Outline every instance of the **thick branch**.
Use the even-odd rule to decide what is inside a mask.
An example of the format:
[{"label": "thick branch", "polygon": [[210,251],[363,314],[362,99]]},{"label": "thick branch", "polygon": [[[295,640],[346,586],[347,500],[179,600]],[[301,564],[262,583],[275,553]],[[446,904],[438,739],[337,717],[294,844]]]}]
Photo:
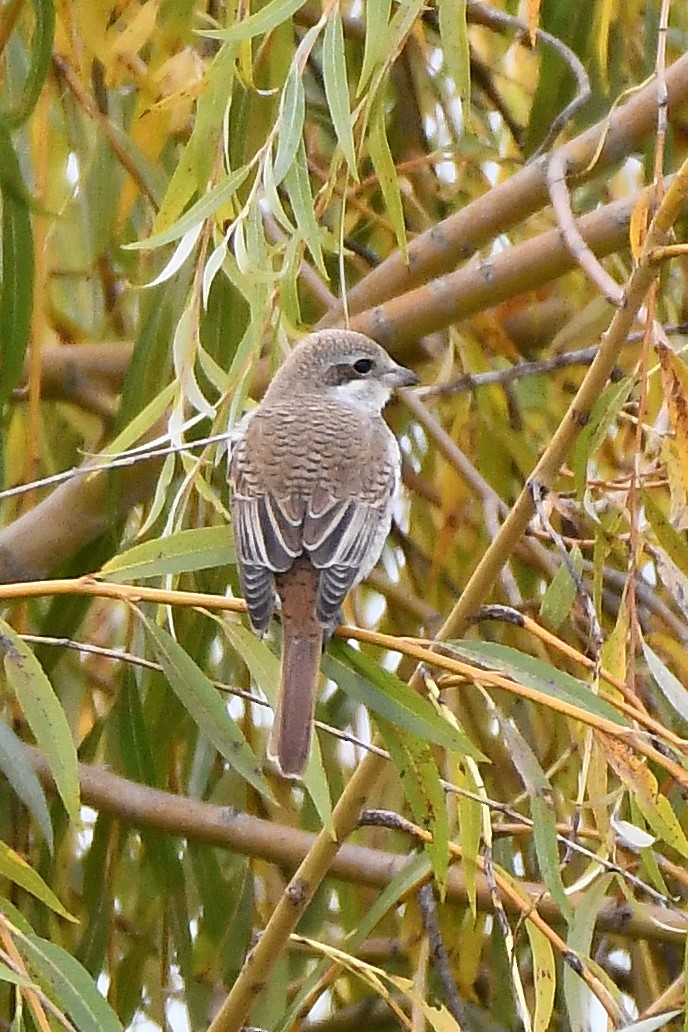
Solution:
[{"label": "thick branch", "polygon": [[[348,292],[348,311],[354,315],[440,276],[471,257],[482,245],[521,222],[548,203],[547,170],[550,159],[547,154],[533,163],[526,166],[504,183],[492,188],[484,195],[422,234],[410,243],[407,256],[396,250]],[[657,110],[657,83],[653,81],[625,104],[562,148],[564,165],[569,173],[582,181],[605,172],[639,147],[646,136],[654,130]],[[688,55],[684,55],[669,68],[666,75],[669,119],[688,98]],[[322,321],[321,325],[334,325],[342,319],[342,308],[339,304]],[[594,166],[589,168],[601,141],[604,141]]]},{"label": "thick branch", "polygon": [[[106,812],[137,828],[150,828],[212,846],[221,847],[288,868],[295,868],[307,855],[316,841],[316,835],[230,809],[186,798],[130,781],[97,766],[81,763],[78,768],[82,802],[101,812]],[[652,904],[636,903],[632,908],[611,899],[598,911],[597,931],[615,932],[633,938],[644,938],[673,943],[683,942],[686,931],[686,919],[680,914]],[[330,867],[330,874],[345,881],[383,889],[408,862],[408,856],[345,843],[337,850]],[[537,883],[522,883],[522,888],[538,901],[538,911],[549,923],[560,923],[562,918],[543,886]],[[56,792],[53,776],[44,754],[35,747],[26,746],[30,760],[43,784],[52,793]],[[454,866],[449,875],[447,897],[455,902],[468,903],[462,870]],[[485,911],[493,910],[490,891],[484,876],[477,874],[478,905]]]}]

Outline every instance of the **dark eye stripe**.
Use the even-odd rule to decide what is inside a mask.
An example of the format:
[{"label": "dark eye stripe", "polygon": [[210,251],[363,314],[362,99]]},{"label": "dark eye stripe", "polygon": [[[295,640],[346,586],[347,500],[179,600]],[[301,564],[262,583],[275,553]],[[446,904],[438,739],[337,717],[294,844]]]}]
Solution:
[{"label": "dark eye stripe", "polygon": [[342,363],[331,366],[327,371],[325,377],[326,384],[330,386],[337,386],[358,380],[372,368],[372,361],[368,368],[364,370],[359,370],[355,367],[361,362],[367,362],[371,360],[361,359],[353,364],[347,363]]}]

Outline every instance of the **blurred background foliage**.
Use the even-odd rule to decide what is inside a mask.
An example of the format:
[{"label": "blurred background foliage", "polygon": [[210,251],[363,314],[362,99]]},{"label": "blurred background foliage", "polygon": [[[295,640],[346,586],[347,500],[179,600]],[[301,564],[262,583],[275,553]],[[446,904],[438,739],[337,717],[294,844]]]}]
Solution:
[{"label": "blurred background foliage", "polygon": [[[688,376],[683,360],[688,292],[686,256],[665,252],[649,310],[666,332],[644,337],[640,321],[625,338],[591,413],[566,414],[615,310],[578,240],[565,245],[566,211],[553,212],[555,154],[568,176],[567,200],[604,272],[623,288],[641,264],[648,221],[686,156],[688,128],[688,6],[683,2],[387,0],[5,0],[0,7],[0,190],[2,194],[0,324],[0,576],[3,606],[0,747],[0,1024],[7,1029],[236,1029],[239,1013],[219,1009],[293,872],[323,826],[376,729],[391,755],[370,782],[365,805],[389,812],[355,834],[325,877],[291,941],[284,935],[249,1020],[271,1030],[290,1026],[314,1007],[307,1028],[563,1029],[684,1026],[687,827]],[[404,490],[380,566],[347,603],[346,619],[362,629],[360,651],[337,641],[325,662],[318,748],[302,791],[261,769],[276,680],[279,629],[259,643],[241,620],[227,507],[225,431],[259,395],[293,340],[313,327],[345,322],[375,337],[420,374],[425,390],[394,402],[387,415],[404,451]],[[514,534],[496,577],[483,574],[482,558],[543,452],[570,422],[571,445],[523,534]],[[470,615],[433,670],[427,648],[470,582],[479,601],[503,607]],[[143,453],[106,474],[58,478],[98,454],[110,460],[143,443]],[[420,657],[427,677],[420,697],[405,684]],[[657,103],[656,75],[668,86],[669,109]],[[175,591],[217,596],[183,603]],[[684,212],[671,242],[686,238]]]}]

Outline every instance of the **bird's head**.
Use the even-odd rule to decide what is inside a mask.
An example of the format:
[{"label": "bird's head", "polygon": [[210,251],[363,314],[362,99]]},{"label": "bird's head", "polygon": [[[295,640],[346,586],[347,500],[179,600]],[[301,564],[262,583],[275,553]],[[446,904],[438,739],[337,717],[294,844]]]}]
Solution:
[{"label": "bird's head", "polygon": [[327,329],[309,335],[298,344],[279,371],[266,394],[266,398],[305,395],[335,399],[373,414],[380,413],[395,388],[416,385],[420,380],[415,373],[395,362],[381,346],[363,334],[343,329]]}]

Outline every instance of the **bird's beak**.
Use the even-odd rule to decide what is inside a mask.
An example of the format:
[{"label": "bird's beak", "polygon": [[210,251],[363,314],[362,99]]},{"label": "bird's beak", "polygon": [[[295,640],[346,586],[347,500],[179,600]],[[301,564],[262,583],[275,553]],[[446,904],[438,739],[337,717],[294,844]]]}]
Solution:
[{"label": "bird's beak", "polygon": [[390,386],[394,388],[415,386],[420,383],[420,379],[418,375],[411,370],[401,366],[397,366],[385,374],[385,379]]}]

